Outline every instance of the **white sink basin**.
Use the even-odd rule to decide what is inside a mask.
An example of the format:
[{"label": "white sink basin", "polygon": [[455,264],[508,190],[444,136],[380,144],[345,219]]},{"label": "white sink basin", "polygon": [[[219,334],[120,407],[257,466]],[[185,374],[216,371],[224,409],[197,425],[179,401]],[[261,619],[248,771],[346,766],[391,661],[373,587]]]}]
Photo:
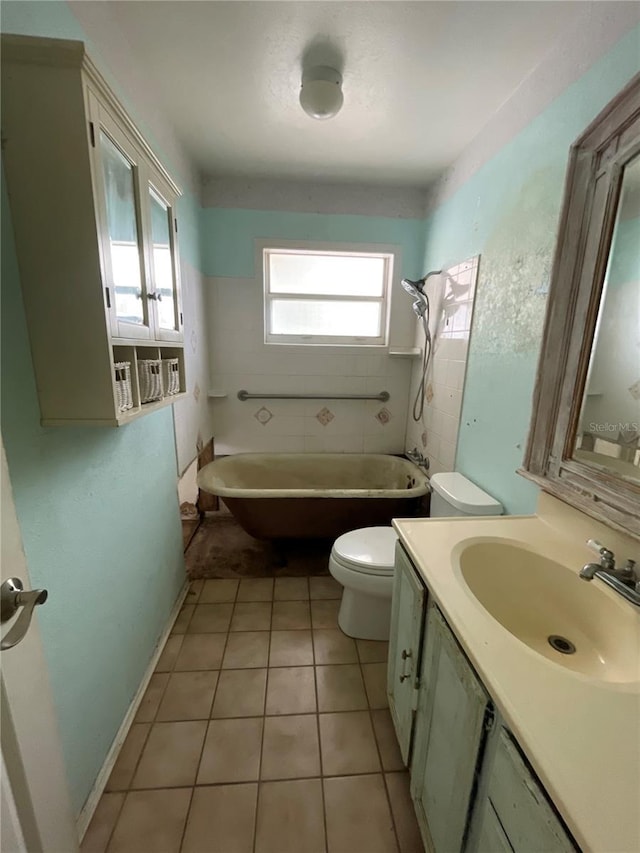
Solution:
[{"label": "white sink basin", "polygon": [[586,582],[576,572],[523,546],[493,539],[473,541],[459,550],[458,559],[463,579],[474,596],[487,612],[515,637],[537,653],[569,670],[606,682],[635,682],[640,680],[640,624],[633,606],[623,600],[617,601],[601,587],[597,580]]}]

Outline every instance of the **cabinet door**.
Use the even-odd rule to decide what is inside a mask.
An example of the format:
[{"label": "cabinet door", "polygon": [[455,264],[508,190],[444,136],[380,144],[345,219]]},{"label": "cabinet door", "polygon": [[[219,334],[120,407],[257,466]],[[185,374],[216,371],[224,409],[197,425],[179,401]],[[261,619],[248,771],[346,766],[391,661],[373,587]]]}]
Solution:
[{"label": "cabinet door", "polygon": [[425,645],[415,734],[414,755],[411,770],[411,792],[419,822],[427,843],[437,853],[457,853],[462,849],[476,770],[481,755],[488,709],[488,697],[436,606],[431,602],[428,609]]},{"label": "cabinet door", "polygon": [[140,170],[145,168],[140,154],[105,108],[92,94],[89,99],[93,130],[94,156],[94,188],[101,249],[102,270],[106,305],[113,337],[146,340],[151,338],[151,319],[148,295],[148,274],[143,245],[143,201],[140,190]]},{"label": "cabinet door", "polygon": [[500,821],[514,853],[575,853],[576,848],[535,777],[522,757],[519,750],[505,729],[500,729],[497,749],[489,775],[488,798]]},{"label": "cabinet door", "polygon": [[394,723],[402,757],[406,765],[409,761],[414,715],[417,697],[417,683],[424,617],[426,592],[422,583],[399,543],[396,547],[396,554],[387,680],[387,688],[390,712]]},{"label": "cabinet door", "polygon": [[481,825],[475,849],[475,853],[514,853],[512,848],[500,822],[490,801],[486,799],[481,820]]},{"label": "cabinet door", "polygon": [[160,341],[177,341],[182,339],[182,320],[179,296],[179,281],[176,236],[176,220],[170,191],[165,187],[159,175],[152,174],[146,181],[146,204],[142,207],[149,226],[144,231],[148,236],[147,256],[150,269],[149,299],[152,303],[152,326],[154,339]]}]

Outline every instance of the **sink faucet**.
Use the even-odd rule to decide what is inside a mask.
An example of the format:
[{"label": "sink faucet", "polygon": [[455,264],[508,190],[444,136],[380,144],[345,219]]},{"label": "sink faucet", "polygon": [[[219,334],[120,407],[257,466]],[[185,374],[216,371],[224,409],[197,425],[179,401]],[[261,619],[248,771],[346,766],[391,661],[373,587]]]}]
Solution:
[{"label": "sink faucet", "polygon": [[590,582],[595,576],[615,590],[628,601],[640,607],[640,576],[636,568],[636,564],[634,560],[629,559],[623,567],[616,569],[614,553],[595,540],[588,540],[586,545],[600,556],[600,563],[588,563],[580,570],[579,577]]}]

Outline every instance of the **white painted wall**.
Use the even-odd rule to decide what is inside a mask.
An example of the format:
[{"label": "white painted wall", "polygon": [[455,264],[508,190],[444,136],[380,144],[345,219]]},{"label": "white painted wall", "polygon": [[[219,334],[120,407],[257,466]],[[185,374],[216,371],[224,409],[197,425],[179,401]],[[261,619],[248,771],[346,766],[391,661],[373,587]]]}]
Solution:
[{"label": "white painted wall", "polygon": [[184,321],[184,340],[185,368],[187,379],[187,397],[176,402],[173,407],[178,475],[182,475],[204,444],[211,436],[211,414],[207,394],[209,386],[209,368],[205,298],[205,280],[201,273],[189,263],[182,261],[181,266],[182,298]]}]

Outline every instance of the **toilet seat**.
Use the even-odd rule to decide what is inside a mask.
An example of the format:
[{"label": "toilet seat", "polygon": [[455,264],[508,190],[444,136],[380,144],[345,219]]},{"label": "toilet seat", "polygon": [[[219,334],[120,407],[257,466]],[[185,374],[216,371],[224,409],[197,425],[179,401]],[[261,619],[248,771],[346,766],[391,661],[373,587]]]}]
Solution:
[{"label": "toilet seat", "polygon": [[368,575],[385,576],[390,576],[394,574],[395,548],[398,536],[394,529],[390,527],[369,527],[351,531],[337,538],[333,546],[331,556],[336,563],[349,570]]}]

